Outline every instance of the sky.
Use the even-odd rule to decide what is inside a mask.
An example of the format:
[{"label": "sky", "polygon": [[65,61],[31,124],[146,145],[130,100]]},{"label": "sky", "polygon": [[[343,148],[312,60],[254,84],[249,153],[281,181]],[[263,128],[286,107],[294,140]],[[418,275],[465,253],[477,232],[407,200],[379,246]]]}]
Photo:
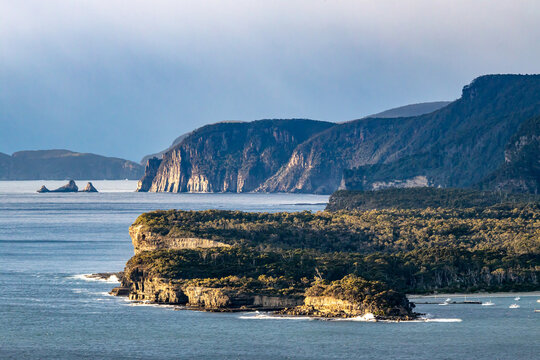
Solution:
[{"label": "sky", "polygon": [[540,0],[382,0],[228,1],[50,0],[44,1],[0,0],[0,152],[11,154],[16,151],[59,148],[119,157],[137,161],[145,155],[165,149],[178,136],[206,124],[227,120],[247,121],[266,118],[309,118],[337,122],[355,119],[391,108],[413,103],[457,99],[463,87],[479,75],[494,73],[540,73]]}]

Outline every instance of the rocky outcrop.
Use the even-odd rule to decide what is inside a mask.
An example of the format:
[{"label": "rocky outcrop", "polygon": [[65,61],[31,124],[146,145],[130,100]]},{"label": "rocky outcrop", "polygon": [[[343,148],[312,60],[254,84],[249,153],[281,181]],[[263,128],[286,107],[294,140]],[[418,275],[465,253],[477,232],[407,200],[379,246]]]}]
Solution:
[{"label": "rocky outcrop", "polygon": [[122,287],[115,288],[111,293],[116,296],[128,296],[130,300],[141,301],[146,301],[163,304],[184,305],[203,310],[212,311],[261,310],[279,310],[300,305],[304,302],[302,296],[272,296],[251,292],[247,292],[243,289],[228,287],[217,288],[201,286],[194,286],[185,281],[177,281],[151,277],[146,277],[141,273],[124,281]]},{"label": "rocky outcrop", "polygon": [[50,190],[44,185],[39,189],[36,191],[39,193],[57,192],[61,193],[82,192],[97,193],[98,191],[93,185],[91,182],[88,182],[84,189],[79,191],[79,189],[74,180],[69,180],[69,182],[65,185],[54,190]]},{"label": "rocky outcrop", "polygon": [[[150,275],[139,267],[126,271],[127,276],[122,279],[122,286],[112,290],[111,294],[118,296],[128,296],[130,300],[175,305],[184,305],[192,308],[209,311],[242,311],[253,310],[274,311],[286,315],[298,315],[333,318],[340,317],[355,317],[373,314],[378,318],[385,319],[398,319],[402,320],[413,319],[416,315],[412,312],[413,306],[404,295],[385,289],[381,289],[381,283],[369,282],[351,275],[328,285],[320,285],[307,289],[305,295],[300,288],[297,295],[277,295],[265,294],[258,291],[264,289],[225,286],[217,287],[194,285],[193,281],[185,279],[166,279]],[[341,285],[348,283],[348,289]]]},{"label": "rocky outcrop", "polygon": [[129,229],[130,234],[134,248],[135,254],[137,254],[143,251],[170,250],[201,248],[224,247],[230,247],[228,244],[212,240],[201,238],[165,235],[155,232],[149,227],[145,225],[132,225]]},{"label": "rocky outcrop", "polygon": [[162,160],[154,157],[147,160],[143,177],[139,180],[136,191],[139,192],[147,192],[151,188],[153,180],[156,176]]},{"label": "rocky outcrop", "polygon": [[[74,180],[69,180],[69,182],[65,185],[58,188],[54,190],[49,191],[51,192],[59,192],[63,193],[74,192],[78,192],[78,188]],[[47,187],[43,186],[39,189],[41,190]],[[38,192],[47,192],[45,191],[39,191],[38,189]]]},{"label": "rocky outcrop", "polygon": [[98,191],[93,185],[91,182],[88,182],[84,189],[80,191],[82,192],[97,193]]},{"label": "rocky outcrop", "polygon": [[327,284],[323,283],[318,283],[306,290],[306,296],[304,300],[304,304],[291,309],[286,309],[281,313],[293,315],[305,315],[321,317],[359,317],[372,315],[382,319],[411,320],[417,316],[413,311],[414,304],[410,303],[404,294],[397,293],[389,289],[383,284],[379,282],[367,281],[357,276],[350,274],[341,279]]},{"label": "rocky outcrop", "polygon": [[151,277],[137,276],[135,279],[127,279],[122,282],[124,288],[129,288],[129,300],[147,301],[164,304],[176,304],[183,305],[187,303],[188,299],[179,284],[169,280]]},{"label": "rocky outcrop", "polygon": [[236,310],[279,310],[303,303],[303,297],[285,296],[270,296],[247,292],[244,290],[232,288],[212,288],[197,286],[188,286],[183,290],[189,300],[188,305],[216,311],[229,310],[227,311]]},{"label": "rocky outcrop", "polygon": [[[183,139],[180,143],[164,154],[159,169],[155,170],[156,164],[147,167],[147,172],[140,185],[139,191],[168,192],[248,192],[256,189],[279,169],[289,158],[296,146],[315,134],[333,126],[332,123],[311,120],[293,119],[291,120],[261,120],[248,123],[238,122],[228,122],[209,125],[196,130]],[[151,178],[153,182],[148,186]]]},{"label": "rocky outcrop", "polygon": [[14,153],[10,156],[5,154],[0,154],[0,180],[30,180],[43,179],[47,180],[80,179],[104,179],[111,180],[138,179],[143,175],[144,169],[142,166],[134,162],[119,158],[107,157],[89,153],[80,153],[67,150],[39,150],[37,151],[22,151]]},{"label": "rocky outcrop", "polygon": [[341,317],[346,318],[362,316],[371,313],[364,309],[360,306],[349,301],[327,296],[307,296],[304,300],[304,304],[298,306],[293,308],[288,308],[280,313],[287,315],[314,316],[319,317]]}]

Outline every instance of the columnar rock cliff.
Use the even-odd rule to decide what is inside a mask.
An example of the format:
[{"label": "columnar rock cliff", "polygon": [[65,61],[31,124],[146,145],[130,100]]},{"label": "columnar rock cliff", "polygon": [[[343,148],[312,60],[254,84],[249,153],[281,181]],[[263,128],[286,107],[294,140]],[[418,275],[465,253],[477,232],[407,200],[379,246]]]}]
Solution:
[{"label": "columnar rock cliff", "polygon": [[[236,122],[227,122],[205,126],[188,135],[176,146],[163,155],[163,159],[147,191],[155,192],[245,192],[254,190],[281,167],[289,158],[295,147],[314,134],[332,126],[332,123],[310,120],[295,119],[291,120],[261,120],[248,123]],[[147,186],[141,186],[140,191],[147,190]]]},{"label": "columnar rock cliff", "polygon": [[146,163],[144,176],[139,180],[136,191],[139,192],[146,192],[149,190],[161,164],[162,160],[154,157],[148,159]]}]

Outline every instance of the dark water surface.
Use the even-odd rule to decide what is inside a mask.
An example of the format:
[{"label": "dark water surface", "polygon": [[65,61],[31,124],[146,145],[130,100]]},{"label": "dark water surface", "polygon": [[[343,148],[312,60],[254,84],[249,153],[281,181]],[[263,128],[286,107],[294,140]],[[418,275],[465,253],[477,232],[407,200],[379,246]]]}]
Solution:
[{"label": "dark water surface", "polygon": [[[418,305],[417,311],[428,313],[429,321],[402,323],[377,323],[354,321],[319,321],[305,318],[286,319],[251,313],[218,314],[188,311],[174,311],[170,308],[135,305],[121,298],[110,297],[107,293],[116,283],[86,280],[81,274],[122,270],[133,251],[127,228],[141,212],[157,209],[236,209],[248,211],[278,211],[323,210],[326,196],[281,194],[140,194],[132,192],[136,183],[129,181],[104,182],[94,181],[94,185],[103,192],[96,194],[38,194],[32,193],[44,183],[51,189],[64,182],[35,182],[0,182],[0,358],[24,359],[67,358],[169,359],[174,358],[199,359],[534,359],[540,355],[540,313],[534,313],[534,308],[540,308],[539,294],[521,294],[521,301],[512,300],[517,295],[468,296],[468,300],[493,301],[495,306],[465,305]],[[520,309],[508,309],[511,303],[519,303]]]}]

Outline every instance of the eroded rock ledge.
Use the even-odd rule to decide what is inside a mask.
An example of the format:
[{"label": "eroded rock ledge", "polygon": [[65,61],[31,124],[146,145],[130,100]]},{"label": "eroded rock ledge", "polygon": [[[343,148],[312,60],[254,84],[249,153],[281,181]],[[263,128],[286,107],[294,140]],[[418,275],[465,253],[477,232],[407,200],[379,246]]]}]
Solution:
[{"label": "eroded rock ledge", "polygon": [[153,251],[167,249],[172,250],[201,248],[226,247],[231,246],[222,242],[203,238],[184,236],[176,236],[168,234],[164,235],[145,225],[132,225],[129,229],[130,234],[134,248],[135,254],[137,254],[143,251]]},{"label": "eroded rock ledge", "polygon": [[[261,252],[254,249],[236,246],[145,251],[140,251],[127,262],[122,281],[122,286],[114,289],[110,294],[128,296],[130,300],[143,301],[159,304],[182,305],[192,309],[221,312],[259,310],[270,311],[286,315],[305,315],[330,318],[335,317],[354,317],[372,314],[379,319],[394,319],[403,320],[412,319],[416,316],[412,310],[414,305],[409,303],[405,295],[391,290],[381,282],[365,280],[355,275],[348,275],[337,281],[329,282],[312,276],[315,264],[304,254],[290,252]],[[303,268],[301,262],[306,262],[307,268]],[[312,280],[303,275],[309,275]]]}]

